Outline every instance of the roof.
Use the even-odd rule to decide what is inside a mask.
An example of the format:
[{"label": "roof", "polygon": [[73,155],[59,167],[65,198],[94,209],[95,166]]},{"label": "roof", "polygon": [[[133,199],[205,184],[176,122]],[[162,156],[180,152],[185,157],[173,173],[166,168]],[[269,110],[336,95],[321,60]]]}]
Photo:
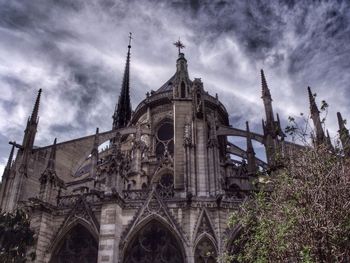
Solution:
[{"label": "roof", "polygon": [[156,92],[160,92],[169,91],[173,89],[173,85],[176,74],[176,72],[172,77],[161,86]]}]

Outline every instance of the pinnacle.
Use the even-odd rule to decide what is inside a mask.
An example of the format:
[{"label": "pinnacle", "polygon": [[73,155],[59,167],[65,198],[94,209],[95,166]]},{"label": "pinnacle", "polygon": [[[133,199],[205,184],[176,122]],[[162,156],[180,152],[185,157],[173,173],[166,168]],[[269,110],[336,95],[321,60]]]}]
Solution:
[{"label": "pinnacle", "polygon": [[56,148],[57,138],[54,139],[53,147],[52,145],[50,155],[47,168],[53,170],[55,169],[55,165],[56,153]]},{"label": "pinnacle", "polygon": [[40,100],[42,91],[41,87],[38,92],[38,93],[34,107],[32,112],[31,119],[30,118],[31,123],[36,123],[38,118],[38,113],[40,104]]},{"label": "pinnacle", "polygon": [[263,69],[261,69],[261,77],[262,93],[262,98],[267,97],[271,99],[271,96],[267,83]]}]

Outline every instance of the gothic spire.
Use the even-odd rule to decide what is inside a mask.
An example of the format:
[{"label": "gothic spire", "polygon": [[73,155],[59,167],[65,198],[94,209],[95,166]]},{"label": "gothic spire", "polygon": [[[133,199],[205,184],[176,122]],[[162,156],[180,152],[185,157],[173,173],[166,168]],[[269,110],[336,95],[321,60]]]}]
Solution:
[{"label": "gothic spire", "polygon": [[261,69],[261,75],[262,91],[262,98],[266,98],[272,100],[269,88],[268,87],[266,79],[264,73],[263,69]]},{"label": "gothic spire", "polygon": [[345,123],[340,112],[337,112],[337,117],[338,121],[339,131],[341,131],[345,129],[346,129],[345,124]]},{"label": "gothic spire", "polygon": [[28,118],[27,125],[26,127],[22,145],[24,150],[31,150],[33,147],[34,142],[36,133],[37,132],[38,118],[39,109],[42,90],[43,89],[39,89],[38,93],[33,109],[31,116]]},{"label": "gothic spire", "polygon": [[120,95],[115,110],[113,117],[113,130],[120,128],[126,127],[131,117],[131,111],[132,111],[130,99],[130,85],[129,81],[130,67],[130,54],[132,34],[130,32],[129,38],[129,42],[126,62],[123,79]]},{"label": "gothic spire", "polygon": [[53,147],[52,145],[51,150],[48,163],[47,168],[49,170],[53,170],[51,171],[55,170],[55,166],[56,154],[56,146],[57,138],[54,139]]},{"label": "gothic spire", "polygon": [[90,174],[91,176],[96,178],[96,170],[99,157],[98,149],[99,145],[99,128],[96,128],[96,132],[94,140],[93,148],[91,152],[91,165]]},{"label": "gothic spire", "polygon": [[31,115],[30,122],[31,123],[37,123],[38,119],[38,113],[39,109],[40,101],[42,90],[43,89],[39,89],[35,104]]},{"label": "gothic spire", "polygon": [[331,140],[328,129],[326,131],[327,136],[326,134],[326,141],[327,145],[330,150],[333,150],[333,146]]},{"label": "gothic spire", "polygon": [[313,95],[310,87],[308,85],[308,94],[309,98],[310,110],[311,114],[319,114],[319,111],[315,101],[314,95]]},{"label": "gothic spire", "polygon": [[267,133],[269,133],[273,138],[276,137],[276,133],[274,117],[273,109],[272,104],[272,100],[269,88],[268,87],[264,72],[261,68],[261,77],[262,93],[262,97],[261,97],[263,100],[266,118],[266,122],[265,125]]},{"label": "gothic spire", "polygon": [[96,128],[96,131],[94,139],[94,143],[93,148],[91,153],[92,155],[95,154],[96,150],[98,154],[99,139],[99,128]]},{"label": "gothic spire", "polygon": [[342,117],[341,113],[339,112],[337,112],[338,123],[339,127],[339,135],[345,155],[349,156],[350,154],[350,150],[349,139],[350,141],[349,131],[345,126],[345,121]]},{"label": "gothic spire", "polygon": [[320,118],[319,111],[315,101],[314,95],[313,95],[310,87],[308,85],[308,92],[310,107],[311,118],[313,121],[314,126],[315,128],[316,138],[316,143],[319,144],[325,143],[325,136],[324,132]]},{"label": "gothic spire", "polygon": [[255,153],[252,142],[250,130],[248,121],[246,121],[247,142],[247,147],[246,151],[247,155],[248,171],[249,174],[253,174],[256,172],[257,168],[255,158]]}]

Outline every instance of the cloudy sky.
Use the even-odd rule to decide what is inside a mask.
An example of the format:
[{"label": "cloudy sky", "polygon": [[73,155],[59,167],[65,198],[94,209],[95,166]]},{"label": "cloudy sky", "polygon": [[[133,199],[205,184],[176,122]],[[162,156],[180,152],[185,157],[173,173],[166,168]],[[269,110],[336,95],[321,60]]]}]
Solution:
[{"label": "cloudy sky", "polygon": [[263,67],[273,97],[274,109],[284,120],[301,112],[308,113],[308,104],[306,88],[309,84],[317,95],[317,101],[326,100],[330,106],[326,125],[332,137],[336,136],[337,126],[335,113],[340,110],[345,118],[350,117],[350,6],[349,1],[274,1],[270,0],[230,1],[194,0],[174,1],[144,0],[140,1],[102,0],[0,0],[0,174],[7,159],[10,149],[9,140],[22,141],[26,120],[30,114],[38,88],[43,89],[36,145],[43,146],[51,143],[56,136],[60,142],[94,133],[96,126],[102,131],[110,130],[112,123],[111,119],[120,89],[125,62],[129,32],[133,33],[131,64],[131,93],[133,109],[144,98],[147,91],[156,90],[174,74],[177,49],[171,44],[180,37],[186,46],[185,53],[189,66],[190,78],[201,77],[206,90],[213,94],[218,93],[219,97],[226,106],[233,126],[243,129],[245,120],[250,120],[251,130],[261,131],[260,123],[263,116],[259,70]]}]

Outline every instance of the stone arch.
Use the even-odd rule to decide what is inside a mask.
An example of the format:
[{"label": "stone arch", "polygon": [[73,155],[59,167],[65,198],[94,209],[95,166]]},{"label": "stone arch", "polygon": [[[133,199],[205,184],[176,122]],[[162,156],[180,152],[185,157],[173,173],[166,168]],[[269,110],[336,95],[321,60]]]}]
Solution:
[{"label": "stone arch", "polygon": [[124,244],[121,255],[121,262],[126,263],[132,263],[136,262],[145,263],[179,263],[186,262],[186,254],[184,246],[181,244],[185,244],[185,240],[182,240],[181,235],[164,219],[160,216],[154,214],[147,217],[140,222],[129,236]]},{"label": "stone arch", "polygon": [[197,263],[215,263],[217,262],[218,250],[215,238],[210,235],[206,233],[201,233],[203,234],[199,235],[194,245],[194,262]]},{"label": "stone arch", "polygon": [[96,263],[98,254],[98,233],[95,232],[91,226],[82,220],[78,219],[70,224],[61,231],[53,243],[51,256],[50,263],[72,263],[76,262],[87,263]]}]

